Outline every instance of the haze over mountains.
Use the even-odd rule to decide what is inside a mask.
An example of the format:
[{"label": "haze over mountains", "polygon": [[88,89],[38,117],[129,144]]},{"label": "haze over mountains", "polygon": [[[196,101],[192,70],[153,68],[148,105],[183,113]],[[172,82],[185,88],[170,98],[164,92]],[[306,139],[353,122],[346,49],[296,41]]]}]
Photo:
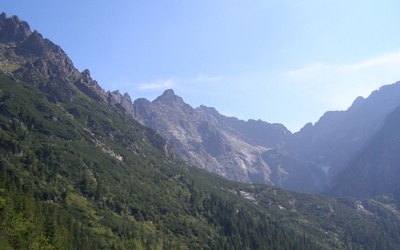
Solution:
[{"label": "haze over mountains", "polygon": [[[171,90],[167,90],[153,102],[143,99],[132,101],[128,94],[122,95],[119,91],[105,92],[86,70],[79,72],[63,50],[36,31],[32,32],[27,23],[15,16],[7,17],[4,13],[0,15],[0,205],[0,248],[75,249],[285,249],[395,249],[400,247],[399,187],[397,178],[399,170],[400,83],[385,86],[365,99],[357,99],[347,111],[328,112],[314,125],[309,124],[294,135],[282,125],[253,120],[245,121],[219,114],[215,109],[204,106],[193,108]],[[318,195],[302,194],[260,184],[267,184],[302,192],[347,195],[355,197],[328,198]],[[220,175],[225,178],[203,171],[199,167]]]},{"label": "haze over mountains", "polygon": [[[400,183],[389,176],[395,176],[400,167],[398,160],[400,149],[397,144],[390,135],[396,136],[398,129],[394,127],[396,112],[400,104],[400,82],[384,86],[374,92],[366,99],[361,97],[357,98],[349,109],[344,111],[327,112],[313,127],[310,123],[294,135],[294,142],[288,150],[301,159],[311,161],[327,171],[331,186],[333,190],[328,190],[328,193],[354,196],[359,197],[372,197],[376,195],[392,191],[399,187]],[[381,145],[377,145],[378,141]]]},{"label": "haze over mountains", "polygon": [[[398,145],[383,137],[383,133],[396,135],[395,126],[388,127],[387,122],[388,117],[395,116],[392,112],[400,105],[400,83],[387,85],[374,92],[366,99],[359,97],[347,111],[329,111],[314,125],[308,124],[294,135],[281,124],[271,124],[258,120],[241,121],[233,117],[226,117],[218,113],[215,109],[204,106],[194,109],[187,104],[171,90],[165,91],[163,95],[151,102],[141,99],[134,101],[134,117],[143,124],[156,130],[166,138],[179,155],[195,165],[233,180],[248,182],[269,184],[295,191],[304,192],[347,195],[364,198],[393,191],[400,184],[393,178],[384,178],[395,175],[400,168],[395,154],[399,151]],[[383,159],[371,161],[366,166],[359,166],[357,171],[352,170],[359,157],[366,157],[366,150],[371,150],[371,140],[378,140],[385,143],[385,150],[376,150]],[[376,171],[380,172],[381,179],[377,178]],[[347,183],[343,176],[352,186],[347,188]],[[364,190],[367,182],[368,190]]]}]

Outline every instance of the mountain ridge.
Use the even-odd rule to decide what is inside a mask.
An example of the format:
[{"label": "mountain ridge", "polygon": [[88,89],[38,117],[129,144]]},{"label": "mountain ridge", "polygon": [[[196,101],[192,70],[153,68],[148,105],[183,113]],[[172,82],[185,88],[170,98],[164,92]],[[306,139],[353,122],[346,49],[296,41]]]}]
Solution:
[{"label": "mountain ridge", "polygon": [[[196,165],[230,179],[247,182],[264,183],[292,190],[303,192],[319,193],[331,195],[337,194],[338,186],[345,173],[350,171],[351,164],[370,141],[384,126],[386,118],[396,107],[400,106],[400,81],[389,85],[385,85],[374,91],[366,98],[358,97],[348,109],[343,111],[328,111],[314,124],[308,123],[299,131],[293,134],[281,124],[270,124],[266,122],[253,120],[244,121],[233,117],[226,117],[218,113],[216,109],[204,105],[194,108],[184,102],[182,98],[175,95],[174,90],[167,90],[153,101],[142,99],[134,102],[134,117],[142,123],[153,128],[162,134],[183,158]],[[191,134],[203,132],[216,139],[212,143],[215,147],[209,152],[197,153],[213,158],[228,150],[218,132],[226,130],[241,141],[249,145],[258,147],[258,153],[265,164],[261,179],[250,171],[238,178],[237,173],[225,174],[232,171],[232,167],[218,170],[206,166],[204,161],[190,159],[190,157],[197,158],[192,153],[199,149],[199,144],[196,149],[187,145],[194,142],[207,142],[208,138],[193,138],[188,140],[188,136],[181,134],[180,137],[169,132],[177,128],[183,131],[192,131]],[[185,118],[186,122],[177,123],[171,128],[166,128],[170,118],[181,106],[184,111],[178,117],[186,116],[193,117],[201,113],[204,121],[214,121],[214,132],[209,131],[209,124],[192,124],[191,129],[183,124],[190,123],[190,119]],[[297,173],[292,175],[295,179],[303,175],[303,181],[307,179],[311,186],[303,187],[287,182],[288,174],[286,169]],[[277,157],[266,157],[268,150],[273,148],[287,158],[282,162],[291,163],[285,166],[267,160],[277,160]],[[367,196],[361,192],[347,191],[339,194],[363,198],[386,194],[385,192],[371,192]],[[219,163],[215,161],[211,163],[215,166],[222,165],[233,166],[226,163]],[[374,181],[385,185],[385,179]],[[169,109],[161,108],[162,100]],[[159,116],[158,112],[166,113],[168,116]],[[367,180],[359,180],[360,186]],[[252,165],[251,161],[247,161],[246,166]],[[153,105],[149,112],[144,111]],[[180,138],[184,138],[185,142],[183,144]],[[204,131],[196,130],[203,127]],[[354,179],[360,179],[356,175]],[[295,182],[301,182],[300,178]],[[384,188],[378,190],[390,190]],[[242,145],[241,149],[247,147]],[[364,172],[365,176],[370,174]],[[185,151],[185,147],[189,152]]]},{"label": "mountain ridge", "polygon": [[386,117],[400,105],[400,81],[392,84],[382,86],[379,90],[375,90],[366,98],[358,97],[348,109],[344,111],[329,111],[324,114],[315,125],[309,124],[304,127],[298,132],[294,134],[294,138],[291,145],[287,146],[288,151],[300,159],[305,159],[310,161],[327,171],[329,179],[333,181],[349,166],[350,162],[375,135],[384,126]]},{"label": "mountain ridge", "polygon": [[337,195],[341,195],[345,194],[364,198],[368,198],[395,192],[400,186],[397,177],[400,173],[400,160],[398,150],[400,147],[399,141],[400,137],[399,131],[400,121],[400,105],[387,116],[383,125],[368,141],[356,155],[352,157],[345,169],[339,176],[335,178],[333,187],[331,193]]},{"label": "mountain ridge", "polygon": [[[282,150],[285,139],[292,133],[280,124],[271,124],[261,121],[250,120],[246,122],[233,117],[226,117],[222,115],[214,108],[210,108],[203,105],[197,108],[193,108],[171,90],[166,90],[163,94],[152,101],[140,99],[134,101],[134,117],[141,123],[154,129],[164,136],[179,155],[192,164],[232,180],[251,183],[262,183],[302,192],[321,192],[324,185],[324,175],[321,170],[307,163],[301,163],[287,155]],[[276,162],[276,157],[266,157],[266,152],[273,148],[278,148],[280,163]],[[289,172],[303,173],[303,179],[298,178]]]}]

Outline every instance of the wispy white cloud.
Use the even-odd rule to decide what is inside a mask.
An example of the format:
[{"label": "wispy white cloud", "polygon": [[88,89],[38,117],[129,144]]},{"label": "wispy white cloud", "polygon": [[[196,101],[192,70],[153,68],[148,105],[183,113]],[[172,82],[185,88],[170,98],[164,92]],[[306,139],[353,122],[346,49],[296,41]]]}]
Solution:
[{"label": "wispy white cloud", "polygon": [[400,50],[393,53],[378,56],[354,63],[338,64],[316,62],[297,69],[279,70],[268,69],[251,72],[241,75],[225,76],[217,81],[219,84],[209,84],[219,96],[219,100],[214,101],[212,96],[208,94],[209,99],[204,99],[209,103],[214,102],[216,107],[223,107],[227,113],[231,113],[242,118],[259,118],[269,122],[280,122],[287,126],[293,131],[298,131],[306,122],[316,122],[324,112],[331,110],[346,110],[358,96],[366,97],[373,91],[384,85],[393,83],[400,80]]},{"label": "wispy white cloud", "polygon": [[322,103],[333,109],[347,109],[354,99],[360,95],[366,97],[374,90],[383,85],[392,83],[400,80],[400,50],[394,53],[382,55],[359,62],[348,64],[339,64],[315,63],[302,68],[288,71],[283,73],[280,78],[286,84],[288,88],[292,88],[296,90],[301,90],[306,93],[311,95]]},{"label": "wispy white cloud", "polygon": [[306,122],[316,122],[325,111],[332,110],[345,110],[350,106],[357,96],[367,97],[370,93],[383,85],[393,83],[400,80],[400,51],[375,57],[353,63],[341,64],[336,64],[320,62],[313,63],[300,68],[287,70],[268,69],[251,72],[245,74],[216,76],[203,73],[186,78],[180,78],[176,77],[137,85],[137,89],[151,95],[146,97],[151,99],[167,88],[173,88],[186,102],[195,107],[201,104],[216,107],[222,114],[236,116],[242,119],[260,119],[270,122],[280,122],[293,131],[298,131]]},{"label": "wispy white cloud", "polygon": [[217,82],[223,78],[220,76],[211,76],[204,74],[200,74],[192,81],[197,82],[204,82],[213,83]]},{"label": "wispy white cloud", "polygon": [[400,51],[396,52],[379,56],[370,59],[357,63],[342,66],[340,69],[343,71],[348,71],[352,72],[378,67],[393,65],[399,65],[400,63]]},{"label": "wispy white cloud", "polygon": [[138,89],[142,91],[159,90],[164,90],[170,88],[172,88],[176,86],[176,82],[172,79],[167,79],[169,80],[158,80],[154,82],[142,83],[139,84]]}]

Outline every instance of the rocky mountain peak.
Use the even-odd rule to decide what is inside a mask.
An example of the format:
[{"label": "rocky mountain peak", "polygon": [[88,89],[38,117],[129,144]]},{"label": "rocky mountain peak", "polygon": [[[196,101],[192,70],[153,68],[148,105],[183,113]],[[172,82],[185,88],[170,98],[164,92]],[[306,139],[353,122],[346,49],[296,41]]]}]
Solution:
[{"label": "rocky mountain peak", "polygon": [[200,107],[198,109],[205,111],[205,112],[215,116],[220,116],[220,113],[213,107],[208,107],[204,105],[200,105]]},{"label": "rocky mountain peak", "polygon": [[123,99],[121,100],[125,100],[130,102],[131,104],[132,102],[132,100],[129,94],[127,93],[126,92],[123,96]]},{"label": "rocky mountain peak", "polygon": [[[171,90],[167,90],[152,103],[145,99],[137,99],[134,103],[134,117],[141,123],[154,129],[166,138],[177,154],[189,162],[206,170],[237,181],[270,184],[274,184],[281,187],[309,192],[316,189],[315,185],[320,185],[314,179],[320,180],[324,177],[319,174],[319,169],[299,163],[282,155],[278,158],[268,159],[268,163],[264,159],[264,153],[274,147],[281,147],[282,141],[292,134],[281,124],[270,124],[262,121],[251,120],[247,122],[233,117],[227,117],[221,114],[214,108],[202,105],[195,109],[185,102]],[[297,176],[305,176],[302,180]],[[281,165],[280,161],[285,162]]]},{"label": "rocky mountain peak", "polygon": [[165,112],[166,112],[170,115],[171,115],[176,111],[177,111],[176,118],[177,118],[182,115],[187,114],[193,114],[194,109],[188,104],[184,102],[184,101],[180,96],[176,95],[172,89],[166,89],[162,95],[157,97],[152,103],[153,104]]},{"label": "rocky mountain peak", "polygon": [[182,98],[176,95],[172,89],[166,89],[163,94],[155,99],[154,102],[160,102],[170,106],[178,104],[184,104],[184,102]]},{"label": "rocky mountain peak", "polygon": [[365,100],[365,98],[361,96],[360,96],[356,98],[353,102],[351,106],[351,108],[357,108],[362,106]]},{"label": "rocky mountain peak", "polygon": [[24,21],[22,21],[16,16],[7,17],[7,15],[3,12],[0,16],[0,42],[14,42],[18,43],[24,41],[27,37],[31,35],[31,30],[28,24]]},{"label": "rocky mountain peak", "polygon": [[133,116],[134,114],[134,109],[131,97],[130,96],[128,93],[125,93],[122,98],[121,102],[120,103],[121,106],[125,111],[128,115]]},{"label": "rocky mountain peak", "polygon": [[110,103],[114,105],[121,102],[122,98],[122,96],[119,91],[120,90],[117,90],[113,91],[110,92],[109,90],[107,93],[107,97],[109,102]]},{"label": "rocky mountain peak", "polygon": [[169,97],[171,97],[176,96],[173,89],[168,89],[166,90],[165,90],[162,96]]},{"label": "rocky mountain peak", "polygon": [[128,93],[126,93],[123,95],[118,91],[120,90],[116,90],[111,92],[109,90],[107,93],[107,99],[109,103],[115,106],[120,107],[129,115],[132,116],[134,115],[134,111],[133,104],[131,98]]},{"label": "rocky mountain peak", "polygon": [[86,70],[82,71],[80,80],[78,80],[75,84],[79,89],[87,95],[96,100],[102,103],[107,103],[107,96],[105,92],[100,86],[97,82],[96,80],[93,80],[88,69],[84,69]]},{"label": "rocky mountain peak", "polygon": [[83,81],[87,82],[92,81],[92,79],[90,75],[90,71],[88,69],[84,69],[86,70],[83,70],[81,74],[82,74],[83,80]]},{"label": "rocky mountain peak", "polygon": [[22,43],[17,52],[26,56],[29,56],[40,57],[45,55],[48,48],[46,45],[46,41],[45,40],[41,34],[35,30],[28,38]]}]

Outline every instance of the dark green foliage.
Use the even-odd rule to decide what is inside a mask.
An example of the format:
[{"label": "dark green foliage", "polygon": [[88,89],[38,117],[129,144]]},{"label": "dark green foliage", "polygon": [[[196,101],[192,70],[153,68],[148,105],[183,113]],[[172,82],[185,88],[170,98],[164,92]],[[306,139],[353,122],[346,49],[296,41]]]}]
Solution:
[{"label": "dark green foliage", "polygon": [[400,247],[399,222],[395,212],[385,209],[382,203],[370,203],[368,209],[369,213],[357,211],[357,201],[342,199],[338,201],[318,196],[293,193],[266,186],[257,186],[234,183],[185,164],[170,150],[163,139],[152,130],[144,127],[114,107],[102,105],[77,91],[73,102],[52,103],[35,87],[14,80],[4,75],[0,76],[0,249],[330,249],[334,248],[363,249],[392,249]]}]

